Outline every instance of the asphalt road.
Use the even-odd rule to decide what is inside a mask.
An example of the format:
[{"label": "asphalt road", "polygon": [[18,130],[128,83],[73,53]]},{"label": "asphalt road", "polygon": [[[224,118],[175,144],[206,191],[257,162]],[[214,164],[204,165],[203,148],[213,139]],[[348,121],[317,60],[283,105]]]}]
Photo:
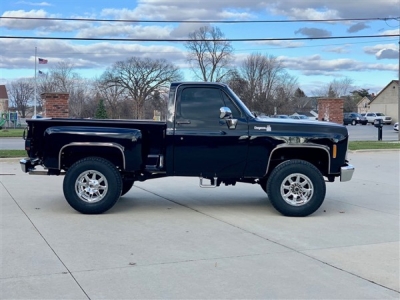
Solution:
[{"label": "asphalt road", "polygon": [[211,189],[200,189],[197,178],[172,177],[139,182],[107,213],[100,215],[82,215],[73,210],[64,199],[62,191],[63,176],[34,176],[22,173],[16,159],[0,160],[0,201],[1,207],[0,230],[1,241],[0,254],[0,299],[400,299],[399,275],[399,151],[351,152],[349,158],[356,168],[352,181],[328,183],[325,201],[317,212],[305,218],[282,217],[271,205],[267,196],[258,185],[245,184]]},{"label": "asphalt road", "polygon": [[[378,138],[378,129],[371,125],[364,125],[366,126],[359,125],[353,126],[349,125],[345,127],[347,127],[349,132],[351,141],[376,141]],[[22,138],[0,138],[0,150],[24,150],[24,142]],[[393,130],[393,125],[385,125],[383,128],[383,141],[398,141],[398,133]]]}]

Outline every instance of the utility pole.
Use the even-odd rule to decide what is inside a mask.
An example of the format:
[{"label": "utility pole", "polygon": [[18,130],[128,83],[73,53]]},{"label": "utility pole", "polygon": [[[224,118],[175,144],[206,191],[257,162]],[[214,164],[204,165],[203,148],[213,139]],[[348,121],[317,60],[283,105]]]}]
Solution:
[{"label": "utility pole", "polygon": [[[398,87],[397,85],[398,100],[397,123],[398,121],[400,125],[400,18],[397,19],[397,20],[399,24],[399,33],[398,31],[399,37],[399,47],[398,52],[399,50],[399,57],[398,64],[399,62],[398,71]],[[398,141],[400,141],[400,130],[398,133]]]}]

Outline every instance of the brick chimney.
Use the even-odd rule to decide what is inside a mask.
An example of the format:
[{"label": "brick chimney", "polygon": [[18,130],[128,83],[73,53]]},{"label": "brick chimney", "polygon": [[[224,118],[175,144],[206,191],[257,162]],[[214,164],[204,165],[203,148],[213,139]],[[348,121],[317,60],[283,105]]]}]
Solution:
[{"label": "brick chimney", "polygon": [[321,98],[319,99],[318,100],[318,120],[321,121],[325,121],[334,122],[339,124],[343,124],[343,112],[344,100],[340,98]]},{"label": "brick chimney", "polygon": [[42,92],[41,97],[43,101],[43,117],[58,118],[68,118],[69,116],[69,105],[68,107],[69,94],[67,93],[43,93]]}]

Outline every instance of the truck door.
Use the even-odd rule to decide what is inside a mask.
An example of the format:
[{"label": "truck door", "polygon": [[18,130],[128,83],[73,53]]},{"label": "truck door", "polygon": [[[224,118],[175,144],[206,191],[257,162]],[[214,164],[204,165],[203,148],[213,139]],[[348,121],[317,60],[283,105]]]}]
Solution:
[{"label": "truck door", "polygon": [[[246,117],[223,90],[219,87],[203,85],[185,85],[178,88],[176,103],[176,113],[174,129],[174,176],[195,176],[229,178],[240,178],[243,174],[246,162],[248,145],[248,126]],[[221,108],[232,112],[232,116],[221,118]]]}]

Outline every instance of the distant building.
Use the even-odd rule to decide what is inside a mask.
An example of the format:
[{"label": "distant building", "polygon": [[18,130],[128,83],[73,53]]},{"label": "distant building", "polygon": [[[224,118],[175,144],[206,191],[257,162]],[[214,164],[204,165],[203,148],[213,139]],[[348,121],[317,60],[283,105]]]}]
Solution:
[{"label": "distant building", "polygon": [[6,87],[5,85],[0,85],[0,112],[8,112],[9,108],[9,103],[8,96],[7,92]]},{"label": "distant building", "polygon": [[360,113],[364,113],[368,112],[369,108],[369,105],[371,101],[371,99],[366,96],[364,96],[357,104],[357,112]]},{"label": "distant building", "polygon": [[398,98],[399,88],[399,80],[392,80],[387,86],[383,88],[369,104],[369,108],[368,111],[373,112],[381,112],[387,115],[392,117],[393,122],[399,122],[398,109],[399,102]]}]

